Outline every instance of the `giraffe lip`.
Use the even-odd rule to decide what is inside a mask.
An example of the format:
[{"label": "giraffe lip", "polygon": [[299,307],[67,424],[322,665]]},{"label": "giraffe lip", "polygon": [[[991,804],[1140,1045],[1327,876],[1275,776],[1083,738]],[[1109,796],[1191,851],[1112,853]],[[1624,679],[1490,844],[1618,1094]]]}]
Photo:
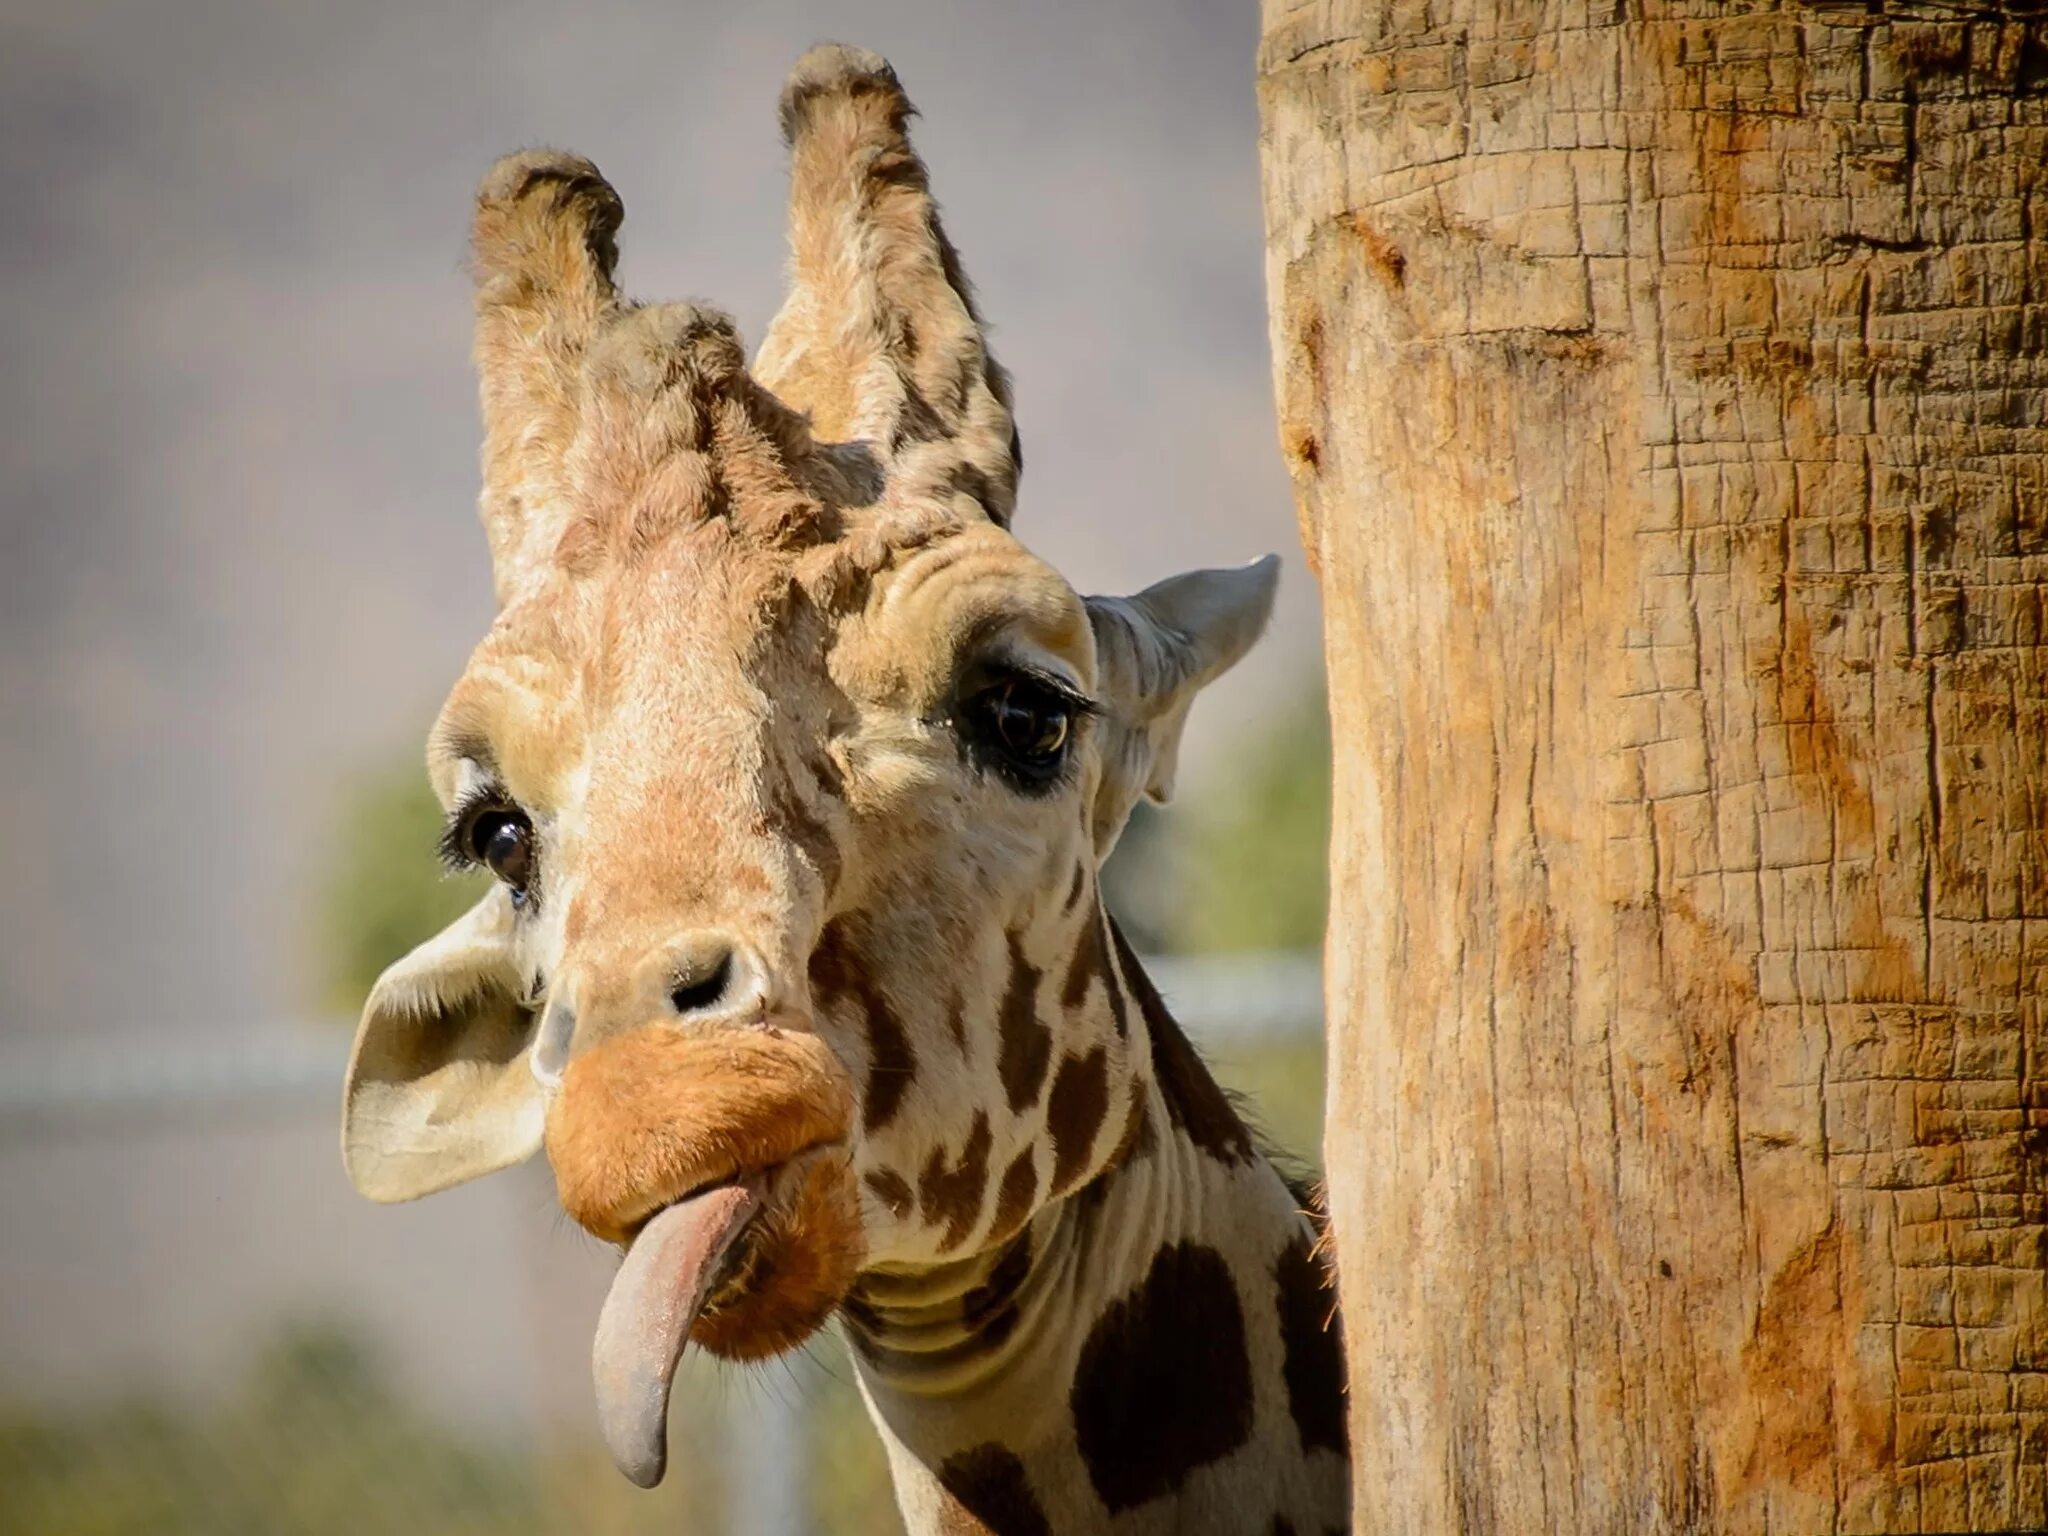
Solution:
[{"label": "giraffe lip", "polygon": [[786,1171],[800,1162],[824,1150],[843,1147],[845,1142],[835,1139],[821,1139],[800,1147],[786,1157],[773,1162],[750,1168],[739,1168],[699,1182],[651,1206],[645,1214],[620,1225],[617,1242],[627,1249],[651,1223],[669,1209],[724,1188],[745,1185],[756,1193],[763,1208],[772,1201]]},{"label": "giraffe lip", "polygon": [[744,1182],[765,1183],[777,1170],[770,1168],[747,1175],[732,1173],[697,1184],[649,1209],[646,1214],[624,1225],[619,1240],[620,1247],[629,1249],[645,1229],[666,1211],[719,1189],[736,1186]]}]

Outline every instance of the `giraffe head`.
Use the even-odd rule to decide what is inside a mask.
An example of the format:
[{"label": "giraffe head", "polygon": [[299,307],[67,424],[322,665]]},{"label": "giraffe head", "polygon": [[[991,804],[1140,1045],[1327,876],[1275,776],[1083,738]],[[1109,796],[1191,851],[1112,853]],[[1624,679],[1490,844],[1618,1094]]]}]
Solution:
[{"label": "giraffe head", "polygon": [[1178,734],[1194,692],[1248,649],[1271,609],[1274,563],[1175,577],[1131,598],[1084,599],[1009,532],[1019,465],[1008,394],[904,129],[912,110],[886,62],[830,46],[800,60],[781,101],[791,159],[792,290],[751,370],[727,318],[696,305],[633,305],[612,284],[620,201],[588,161],[549,152],[510,156],[485,177],[475,210],[476,344],[485,430],[482,506],[501,607],[432,730],[429,769],[448,816],[446,855],[499,877],[473,911],[387,971],[368,1001],[345,1089],[344,1155],[354,1183],[376,1200],[411,1199],[547,1151],[565,1210],[629,1252],[599,1327],[600,1396],[615,1454],[642,1481],[660,1475],[661,1406],[683,1337],[741,1358],[785,1349],[824,1322],[863,1271],[925,1265],[995,1243],[1112,1158],[1149,1074],[1108,985],[1095,876],[1138,796],[1170,792]]}]

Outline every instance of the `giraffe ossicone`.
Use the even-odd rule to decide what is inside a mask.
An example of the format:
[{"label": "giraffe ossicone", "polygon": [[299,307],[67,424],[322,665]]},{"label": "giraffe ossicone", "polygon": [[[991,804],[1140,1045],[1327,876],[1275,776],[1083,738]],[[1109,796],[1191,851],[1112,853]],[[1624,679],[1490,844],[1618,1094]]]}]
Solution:
[{"label": "giraffe ossicone", "polygon": [[1276,562],[1176,576],[1129,598],[1083,598],[1010,533],[1020,463],[1009,394],[905,129],[912,109],[885,61],[824,46],[798,62],[780,104],[791,164],[791,291],[750,368],[730,320],[704,306],[633,304],[613,284],[621,201],[589,161],[546,151],[501,160],[481,185],[472,226],[486,527],[500,608],[433,727],[427,765],[448,816],[444,854],[499,876],[474,910],[388,970],[368,1000],[344,1088],[343,1161],[371,1199],[409,1200],[546,1152],[565,1211],[626,1253],[594,1345],[601,1424],[622,1470],[644,1484],[662,1475],[668,1381],[686,1339],[730,1359],[772,1356],[840,1318],[912,1531],[1331,1531],[1347,1520],[1342,1380],[1331,1298],[1305,1213],[1187,1043],[1100,904],[1096,874],[1139,796],[1166,797],[1191,700],[1256,641],[1273,603]]}]

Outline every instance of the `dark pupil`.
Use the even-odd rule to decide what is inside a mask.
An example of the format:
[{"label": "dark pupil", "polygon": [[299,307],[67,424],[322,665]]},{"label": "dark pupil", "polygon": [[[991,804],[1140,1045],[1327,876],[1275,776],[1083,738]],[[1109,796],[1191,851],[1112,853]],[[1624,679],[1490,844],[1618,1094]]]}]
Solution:
[{"label": "dark pupil", "polygon": [[1011,683],[1000,690],[993,702],[993,722],[999,738],[1007,748],[1024,758],[1045,758],[1057,752],[1065,742],[1069,724],[1067,711],[1059,702]]},{"label": "dark pupil", "polygon": [[498,877],[516,890],[525,888],[531,873],[531,830],[522,818],[510,814],[494,813],[480,820],[474,835],[474,844],[478,855]]}]

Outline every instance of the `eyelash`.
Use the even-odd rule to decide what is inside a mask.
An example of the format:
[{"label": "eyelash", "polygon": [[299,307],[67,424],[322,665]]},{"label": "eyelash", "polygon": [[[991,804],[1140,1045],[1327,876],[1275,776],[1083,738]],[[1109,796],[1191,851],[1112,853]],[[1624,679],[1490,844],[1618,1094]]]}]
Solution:
[{"label": "eyelash", "polygon": [[[980,770],[996,774],[1017,793],[1032,797],[1049,795],[1071,783],[1077,762],[1073,741],[1088,719],[1099,712],[1099,707],[1060,678],[1030,666],[1006,665],[989,669],[963,696],[951,714],[951,723],[964,751]],[[1056,770],[1044,776],[1025,771],[1006,754],[983,739],[973,726],[972,711],[976,703],[1003,686],[1019,684],[1040,690],[1062,705],[1068,717],[1068,738]]]},{"label": "eyelash", "polygon": [[437,843],[437,854],[445,869],[452,873],[462,873],[483,868],[483,864],[470,847],[471,833],[478,818],[485,813],[495,811],[516,811],[517,807],[501,789],[494,785],[487,785],[473,791],[456,805],[449,814]]},{"label": "eyelash", "polygon": [[1028,682],[1044,689],[1058,698],[1067,708],[1076,723],[1100,713],[1095,701],[1082,694],[1058,676],[1029,667],[1019,666],[1005,669],[992,678],[990,682],[1013,681]]}]

